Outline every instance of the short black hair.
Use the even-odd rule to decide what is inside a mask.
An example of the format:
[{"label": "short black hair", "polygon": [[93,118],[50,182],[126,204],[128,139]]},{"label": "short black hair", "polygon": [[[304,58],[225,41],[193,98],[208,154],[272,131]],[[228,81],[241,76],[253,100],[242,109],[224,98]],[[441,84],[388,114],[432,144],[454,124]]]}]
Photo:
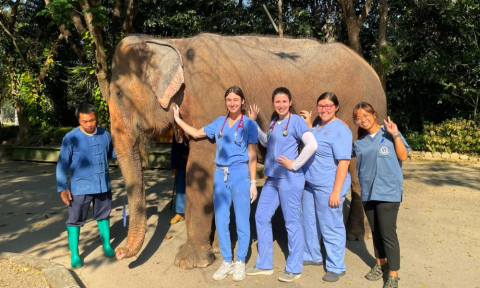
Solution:
[{"label": "short black hair", "polygon": [[96,107],[95,109],[94,105],[90,104],[86,103],[88,104],[82,104],[78,106],[75,112],[75,115],[78,120],[79,118],[79,113],[86,114],[93,112],[96,118],[97,115],[96,114]]}]

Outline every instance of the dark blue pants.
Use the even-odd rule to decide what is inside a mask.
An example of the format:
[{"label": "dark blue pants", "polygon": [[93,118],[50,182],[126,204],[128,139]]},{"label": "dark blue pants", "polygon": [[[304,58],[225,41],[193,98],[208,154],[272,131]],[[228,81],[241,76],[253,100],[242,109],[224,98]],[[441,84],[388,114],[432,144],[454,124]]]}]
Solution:
[{"label": "dark blue pants", "polygon": [[66,223],[67,226],[82,227],[86,222],[90,206],[90,203],[93,203],[94,220],[101,220],[108,219],[112,208],[112,194],[110,190],[106,192],[97,194],[77,195],[72,195],[72,199],[68,207],[68,211],[69,217]]}]

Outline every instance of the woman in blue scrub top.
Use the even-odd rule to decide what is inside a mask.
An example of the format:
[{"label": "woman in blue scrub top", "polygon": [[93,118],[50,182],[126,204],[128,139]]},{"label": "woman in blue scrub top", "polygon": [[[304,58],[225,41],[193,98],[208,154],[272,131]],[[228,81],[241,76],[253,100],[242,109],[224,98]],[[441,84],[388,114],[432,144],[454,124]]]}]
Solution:
[{"label": "woman in blue scrub top", "polygon": [[[268,177],[263,187],[255,216],[258,239],[258,254],[255,266],[247,270],[247,275],[273,275],[273,240],[271,219],[279,205],[281,205],[287,230],[289,254],[286,263],[285,272],[279,276],[278,280],[285,282],[291,282],[301,277],[303,265],[303,231],[301,219],[301,199],[305,181],[302,165],[311,157],[316,149],[316,142],[309,128],[301,117],[292,113],[292,97],[290,92],[287,88],[281,87],[274,90],[272,100],[275,110],[275,114],[266,134],[259,129],[259,141],[267,150],[265,162],[265,173]],[[255,121],[259,112],[258,106],[254,105],[250,117]],[[298,156],[298,146],[302,141],[305,146]]]},{"label": "woman in blue scrub top", "polygon": [[[213,190],[214,207],[216,228],[221,252],[224,260],[213,276],[213,280],[222,280],[228,275],[233,273],[233,281],[242,281],[245,277],[245,260],[248,250],[250,238],[250,225],[249,221],[250,211],[250,204],[257,198],[256,181],[256,166],[257,160],[256,156],[257,130],[257,124],[244,115],[242,108],[245,100],[243,92],[238,86],[232,86],[225,92],[225,100],[229,115],[220,117],[210,124],[200,129],[195,129],[184,122],[180,119],[178,106],[174,106],[174,116],[177,123],[186,133],[197,139],[207,137],[211,139],[215,139],[217,148],[215,161],[216,165],[214,177]],[[233,262],[229,229],[230,209],[233,200],[238,238],[237,261]]]},{"label": "woman in blue scrub top", "polygon": [[344,201],[350,187],[351,180],[348,171],[351,157],[352,145],[352,134],[349,128],[336,117],[336,113],[339,109],[339,102],[335,93],[327,92],[319,96],[317,100],[317,110],[321,121],[313,129],[309,112],[304,111],[300,113],[305,119],[312,131],[318,145],[315,155],[304,165],[306,185],[303,194],[303,220],[305,236],[305,243],[303,257],[304,265],[322,265],[323,263],[319,240],[323,238],[326,254],[326,269],[327,273],[323,276],[323,280],[329,282],[335,282],[346,273],[346,267],[344,261],[345,252],[346,236],[342,210]]},{"label": "woman in blue scrub top", "polygon": [[371,281],[376,281],[382,278],[383,274],[388,272],[389,276],[383,287],[388,288],[398,287],[398,271],[400,267],[400,249],[396,229],[397,216],[402,198],[403,185],[402,162],[406,160],[410,148],[398,129],[396,124],[388,117],[388,121],[383,120],[385,126],[380,126],[376,121],[378,114],[370,104],[363,102],[354,107],[353,117],[359,128],[359,137],[353,144],[352,157],[357,157],[357,168],[361,189],[361,197],[366,215],[372,231],[376,261],[376,265],[364,276]]}]

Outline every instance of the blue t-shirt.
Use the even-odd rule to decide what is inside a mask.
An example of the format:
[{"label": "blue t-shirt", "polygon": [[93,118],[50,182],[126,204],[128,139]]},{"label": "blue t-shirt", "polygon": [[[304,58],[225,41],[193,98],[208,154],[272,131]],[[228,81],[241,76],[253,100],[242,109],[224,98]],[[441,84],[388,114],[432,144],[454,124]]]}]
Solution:
[{"label": "blue t-shirt", "polygon": [[[377,132],[373,138],[369,135],[363,135],[353,143],[352,156],[357,158],[357,171],[361,188],[361,201],[375,201],[398,202],[402,201],[403,182],[402,161],[398,160],[395,150],[393,139],[383,125]],[[405,145],[408,153],[410,149],[404,137],[400,134],[402,141]]]},{"label": "blue t-shirt", "polygon": [[215,163],[220,166],[229,166],[233,164],[246,163],[249,161],[248,150],[248,144],[254,144],[258,143],[258,135],[257,124],[246,116],[243,114],[243,123],[244,129],[240,124],[241,119],[237,120],[231,127],[228,126],[228,118],[223,128],[222,137],[218,135],[227,116],[223,116],[219,117],[213,122],[203,128],[208,138],[215,139],[217,145]]},{"label": "blue t-shirt", "polygon": [[[338,163],[338,160],[351,160],[352,142],[352,133],[348,127],[339,120],[334,120],[329,123],[320,129],[318,129],[318,125],[313,128],[312,132],[317,142],[318,146],[313,158],[312,156],[303,167],[305,172],[305,180],[313,187],[323,188],[330,193],[333,188],[335,181]],[[351,177],[347,174],[346,182]],[[342,193],[348,191],[348,186],[344,192],[342,188]]]},{"label": "blue t-shirt", "polygon": [[[291,114],[289,118],[285,118],[280,124],[277,123],[271,128],[267,131],[267,135],[269,135],[267,143],[267,151],[264,168],[265,168],[265,174],[270,177],[279,178],[287,178],[303,176],[304,174],[303,169],[299,169],[295,172],[279,166],[277,159],[280,155],[282,155],[289,159],[296,159],[298,155],[298,146],[304,133],[310,130],[303,118],[295,114]],[[287,136],[282,135],[286,128],[288,132]],[[272,121],[268,127],[272,127],[273,121]],[[290,117],[290,123],[288,121]]]}]

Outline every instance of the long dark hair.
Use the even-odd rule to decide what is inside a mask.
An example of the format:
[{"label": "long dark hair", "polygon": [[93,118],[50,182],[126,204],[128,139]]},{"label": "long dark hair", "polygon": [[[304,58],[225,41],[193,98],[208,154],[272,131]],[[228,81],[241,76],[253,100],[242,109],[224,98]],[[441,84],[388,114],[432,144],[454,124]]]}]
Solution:
[{"label": "long dark hair", "polygon": [[[245,99],[244,94],[241,88],[237,86],[230,86],[226,91],[224,97],[225,98],[231,93],[232,93],[239,96],[244,103],[245,101]],[[244,115],[245,113],[245,108],[243,103],[241,106],[241,111]],[[228,112],[228,109],[227,110]]]},{"label": "long dark hair", "polygon": [[[318,97],[316,104],[317,102],[317,106],[318,104],[321,100],[325,100],[325,99],[329,100],[333,102],[336,108],[340,107],[339,106],[339,101],[336,95],[332,92],[326,92],[322,94]],[[335,111],[335,116],[338,111],[339,109]]]},{"label": "long dark hair", "polygon": [[[353,119],[355,123],[356,121],[356,115],[358,110],[361,109],[362,109],[368,113],[372,114],[376,120],[377,117],[378,119],[378,114],[371,104],[370,104],[366,102],[362,102],[358,104],[357,104],[354,109],[353,112]],[[368,131],[358,126],[357,136],[359,137],[364,135],[368,134]]]},{"label": "long dark hair", "polygon": [[[275,89],[272,94],[272,104],[274,101],[276,95],[283,94],[288,96],[289,101],[292,101],[292,97],[291,93],[288,88],[283,87],[279,87]],[[278,113],[275,110],[272,115],[271,120],[275,119],[279,117]],[[295,110],[292,103],[289,108],[290,113],[295,114],[296,114]]]}]

